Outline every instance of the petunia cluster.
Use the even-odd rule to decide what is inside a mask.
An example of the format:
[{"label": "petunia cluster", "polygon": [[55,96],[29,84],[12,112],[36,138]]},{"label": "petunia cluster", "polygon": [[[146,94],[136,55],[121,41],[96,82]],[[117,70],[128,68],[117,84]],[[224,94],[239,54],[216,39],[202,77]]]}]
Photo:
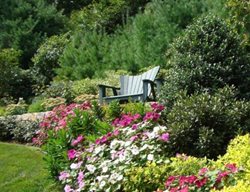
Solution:
[{"label": "petunia cluster", "polygon": [[[73,163],[69,167],[60,173],[59,179],[64,185],[64,190],[68,192],[89,191],[87,192],[110,191],[119,191],[122,187],[123,182],[125,178],[125,174],[132,166],[142,166],[149,162],[153,162],[162,163],[162,159],[166,159],[167,153],[165,152],[168,145],[169,135],[165,126],[158,125],[157,119],[147,118],[147,113],[144,117],[138,114],[132,115],[127,114],[116,120],[113,124],[116,128],[114,130],[99,138],[87,147],[83,149],[82,153],[78,155],[73,151],[68,151],[69,160]],[[160,111],[164,109],[156,106],[157,110],[153,109],[153,113],[157,113],[160,117]]]}]

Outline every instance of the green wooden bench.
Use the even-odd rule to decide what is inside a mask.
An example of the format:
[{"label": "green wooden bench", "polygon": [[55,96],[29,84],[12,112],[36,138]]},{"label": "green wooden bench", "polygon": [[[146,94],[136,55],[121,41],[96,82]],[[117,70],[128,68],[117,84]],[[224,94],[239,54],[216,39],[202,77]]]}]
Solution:
[{"label": "green wooden bench", "polygon": [[[156,80],[156,77],[160,69],[160,67],[158,66],[140,75],[134,76],[127,76],[129,75],[120,76],[120,88],[116,87],[104,85],[98,85],[99,87],[99,100],[102,105],[103,102],[108,103],[109,103],[114,100],[118,100],[121,102],[127,102],[128,100],[135,101],[140,101],[144,102],[148,100],[155,100],[156,98],[156,91],[160,91],[159,90],[161,85],[161,81],[160,80]],[[113,95],[114,96],[106,96],[106,89],[109,89],[107,88],[112,89]],[[155,89],[156,86],[156,90]]]}]

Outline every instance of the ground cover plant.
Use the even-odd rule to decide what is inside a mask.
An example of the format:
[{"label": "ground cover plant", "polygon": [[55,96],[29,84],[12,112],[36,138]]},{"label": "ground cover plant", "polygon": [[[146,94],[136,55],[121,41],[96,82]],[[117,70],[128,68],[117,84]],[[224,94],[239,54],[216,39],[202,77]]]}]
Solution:
[{"label": "ground cover plant", "polygon": [[49,177],[49,173],[45,168],[45,163],[43,160],[43,155],[40,149],[35,147],[30,147],[22,145],[4,143],[0,142],[0,173],[1,171],[0,180],[0,185],[1,191],[8,192],[13,192],[11,191],[20,192],[33,192],[38,191],[49,192],[58,192],[62,189]]}]

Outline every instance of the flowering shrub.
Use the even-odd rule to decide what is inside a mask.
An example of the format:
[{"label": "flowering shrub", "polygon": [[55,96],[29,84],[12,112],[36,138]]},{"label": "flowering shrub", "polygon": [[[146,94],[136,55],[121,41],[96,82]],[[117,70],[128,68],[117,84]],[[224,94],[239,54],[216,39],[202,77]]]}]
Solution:
[{"label": "flowering shrub", "polygon": [[143,116],[136,114],[135,115],[125,114],[120,118],[115,120],[113,124],[115,128],[114,130],[99,138],[95,142],[84,148],[80,154],[76,151],[68,151],[68,156],[71,163],[68,168],[60,173],[59,180],[65,185],[64,189],[66,192],[75,191],[116,191],[121,189],[125,178],[125,172],[134,166],[142,166],[149,162],[161,163],[168,156],[165,150],[168,145],[169,134],[167,132],[167,128],[158,124],[158,120],[160,116],[160,112],[164,108],[160,105],[155,103],[151,105],[152,111]]},{"label": "flowering shrub", "polygon": [[82,104],[61,105],[55,108],[46,116],[40,124],[40,129],[37,133],[37,137],[33,138],[33,142],[37,145],[42,146],[46,154],[45,158],[52,176],[57,176],[59,172],[69,165],[69,160],[73,159],[79,155],[82,150],[82,147],[88,145],[89,141],[94,141],[97,137],[106,133],[111,129],[111,126],[108,124],[99,120],[95,114],[90,103],[86,102]]},{"label": "flowering shrub", "polygon": [[208,168],[204,168],[200,169],[198,175],[180,176],[169,176],[165,184],[166,189],[170,191],[171,192],[186,192],[191,191],[198,192],[196,191],[208,192],[212,190],[213,189],[221,189],[225,186],[231,185],[235,185],[236,182],[234,176],[239,171],[235,164],[228,164],[225,166],[225,170],[209,170]]}]

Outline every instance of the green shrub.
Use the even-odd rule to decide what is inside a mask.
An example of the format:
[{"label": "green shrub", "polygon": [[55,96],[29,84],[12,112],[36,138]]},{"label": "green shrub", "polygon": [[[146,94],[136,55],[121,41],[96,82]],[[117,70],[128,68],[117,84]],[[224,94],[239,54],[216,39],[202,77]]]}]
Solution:
[{"label": "green shrub", "polygon": [[243,136],[238,136],[231,141],[227,149],[227,153],[219,158],[215,163],[215,166],[220,167],[224,165],[222,164],[229,163],[235,163],[238,167],[242,167],[243,170],[237,179],[240,181],[246,182],[246,183],[250,184],[249,182],[250,180],[250,161],[249,157],[250,153],[250,135],[248,134],[247,134]]},{"label": "green shrub", "polygon": [[250,108],[250,103],[243,101],[235,101],[233,91],[227,87],[220,90],[215,94],[213,95],[206,93],[189,96],[183,94],[184,96],[176,101],[172,109],[167,116],[167,122],[170,134],[170,150],[174,155],[176,152],[196,156],[206,156],[209,158],[216,158],[217,156],[226,152],[226,148],[230,140],[235,137],[238,132],[249,132],[250,130],[249,118]]},{"label": "green shrub", "polygon": [[26,142],[31,142],[33,137],[35,136],[39,128],[38,123],[37,121],[23,120],[16,120],[15,122],[15,126],[11,131],[11,135],[12,133],[13,137],[12,139],[19,142],[23,142],[28,143]]},{"label": "green shrub", "polygon": [[93,101],[98,99],[97,95],[83,94],[81,95],[80,95],[74,98],[74,102],[77,103],[83,103],[87,101]]},{"label": "green shrub", "polygon": [[207,163],[206,159],[200,159],[193,157],[182,156],[180,155],[182,157],[172,158],[170,160],[160,164],[153,163],[149,163],[144,167],[133,167],[128,171],[126,173],[126,179],[124,183],[124,191],[131,192],[129,191],[142,192],[154,191],[157,189],[162,189],[164,188],[164,184],[167,178],[172,175],[189,175],[196,174],[199,170],[200,168],[204,167]]},{"label": "green shrub", "polygon": [[0,116],[4,116],[5,114],[5,107],[0,106]]},{"label": "green shrub", "polygon": [[44,99],[42,105],[41,103],[42,108],[46,111],[49,111],[53,109],[54,107],[59,106],[66,103],[66,100],[65,99],[60,97],[55,97],[57,98],[52,98]]},{"label": "green shrub", "polygon": [[111,102],[110,102],[108,106],[106,108],[106,115],[108,119],[113,120],[116,118],[120,117],[123,109],[119,102],[119,100],[115,100]]},{"label": "green shrub", "polygon": [[37,99],[39,100],[36,100],[29,105],[28,107],[28,111],[29,113],[40,112],[45,111],[45,110],[42,105],[42,103],[45,101],[41,99]]},{"label": "green shrub", "polygon": [[20,115],[26,113],[27,113],[28,107],[28,105],[26,104],[11,104],[6,107],[6,111],[5,114],[8,115]]},{"label": "green shrub", "polygon": [[242,45],[240,37],[231,26],[217,16],[210,15],[201,18],[187,28],[181,37],[177,38],[172,44],[170,49],[167,51],[169,72],[166,78],[166,83],[162,89],[161,96],[162,101],[168,100],[168,107],[172,105],[175,99],[175,94],[179,91],[185,89],[188,94],[207,91],[211,93],[227,85],[233,85],[239,90],[237,96],[241,97],[250,98],[249,88],[250,64],[248,60],[246,51]]},{"label": "green shrub", "polygon": [[12,131],[15,127],[15,122],[13,117],[0,117],[0,141],[10,141],[13,137]]},{"label": "green shrub", "polygon": [[65,99],[67,103],[71,103],[73,100],[74,96],[72,90],[72,82],[68,81],[59,81],[57,82],[52,82],[50,86],[47,87],[41,95],[41,97],[48,98],[53,98],[60,97]]},{"label": "green shrub", "polygon": [[132,115],[136,114],[140,114],[141,115],[145,114],[147,110],[144,104],[145,103],[140,102],[136,103],[130,102],[128,103],[123,105],[123,113],[128,114],[132,114]]},{"label": "green shrub", "polygon": [[65,47],[69,40],[68,39],[68,34],[64,34],[64,35],[57,36],[53,36],[45,40],[43,44],[39,47],[36,53],[33,57],[32,60],[34,64],[33,67],[33,73],[36,83],[40,85],[47,85],[52,80],[55,75],[54,69],[58,67],[59,66],[58,62],[59,58],[62,54]]}]

